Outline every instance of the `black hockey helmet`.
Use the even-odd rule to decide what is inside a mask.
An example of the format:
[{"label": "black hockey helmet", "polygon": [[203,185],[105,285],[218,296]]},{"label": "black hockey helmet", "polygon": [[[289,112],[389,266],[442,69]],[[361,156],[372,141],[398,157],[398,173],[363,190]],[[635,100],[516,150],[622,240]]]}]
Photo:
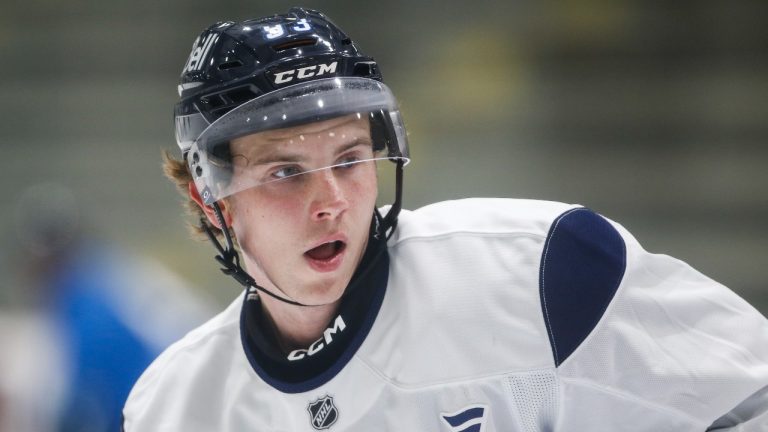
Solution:
[{"label": "black hockey helmet", "polygon": [[353,114],[369,117],[376,159],[402,160],[408,162],[407,139],[395,98],[387,86],[381,82],[381,73],[374,59],[363,54],[346,34],[321,13],[301,8],[292,8],[288,13],[239,23],[228,22],[213,24],[195,40],[192,51],[184,67],[178,89],[181,99],[175,108],[176,139],[184,157],[192,150],[193,157],[187,160],[197,187],[205,203],[209,204],[239,191],[259,184],[228,182],[232,169],[228,146],[232,139],[249,134],[288,127]]},{"label": "black hockey helmet", "polygon": [[351,39],[322,13],[302,8],[292,8],[288,13],[236,23],[222,22],[214,24],[202,32],[193,43],[192,51],[182,71],[178,91],[181,99],[175,107],[176,133],[177,142],[184,154],[208,125],[233,109],[252,99],[290,85],[312,80],[334,77],[359,77],[382,81],[381,73],[374,59],[363,54]]}]

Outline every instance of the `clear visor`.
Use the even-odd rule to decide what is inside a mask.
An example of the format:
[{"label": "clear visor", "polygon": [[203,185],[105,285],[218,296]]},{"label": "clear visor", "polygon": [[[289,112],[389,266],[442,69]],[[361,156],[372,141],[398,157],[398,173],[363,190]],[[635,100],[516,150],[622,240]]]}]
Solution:
[{"label": "clear visor", "polygon": [[252,100],[238,107],[207,127],[196,141],[192,143],[187,159],[192,176],[204,202],[209,204],[249,188],[291,180],[295,184],[302,175],[329,169],[346,171],[357,166],[373,165],[376,160],[404,161],[407,165],[409,158],[406,135],[396,102],[390,90],[381,82],[363,78],[342,77],[311,81],[287,87]]}]

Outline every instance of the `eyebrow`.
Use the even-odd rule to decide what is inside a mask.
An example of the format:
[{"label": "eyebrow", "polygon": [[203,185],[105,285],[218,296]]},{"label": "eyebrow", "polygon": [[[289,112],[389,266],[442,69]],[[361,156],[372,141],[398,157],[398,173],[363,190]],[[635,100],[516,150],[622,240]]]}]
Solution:
[{"label": "eyebrow", "polygon": [[[254,165],[264,165],[279,162],[285,163],[286,162],[292,163],[301,162],[303,158],[302,155],[288,152],[280,153],[279,151],[272,154],[268,154],[255,160]],[[351,149],[361,145],[368,145],[372,146],[372,141],[366,137],[358,137],[335,150],[334,158],[350,150]]]}]

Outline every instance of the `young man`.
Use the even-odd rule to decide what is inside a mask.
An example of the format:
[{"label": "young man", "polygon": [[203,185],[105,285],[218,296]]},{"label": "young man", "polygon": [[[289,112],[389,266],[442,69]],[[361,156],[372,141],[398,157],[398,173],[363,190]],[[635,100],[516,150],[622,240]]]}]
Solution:
[{"label": "young man", "polygon": [[[204,216],[203,228],[219,251],[218,262],[247,289],[241,299],[163,353],[137,382],[124,409],[125,431],[392,431],[643,431],[766,430],[768,426],[768,321],[734,293],[671,257],[648,254],[624,228],[580,206],[524,200],[478,199],[435,204],[413,212],[400,211],[402,171],[409,158],[406,136],[394,97],[382,82],[377,64],[321,13],[296,8],[283,15],[238,23],[217,23],[199,35],[183,71],[176,114],[177,137],[185,162],[167,160],[167,169]],[[397,175],[395,204],[377,211],[377,167],[394,166]]]}]

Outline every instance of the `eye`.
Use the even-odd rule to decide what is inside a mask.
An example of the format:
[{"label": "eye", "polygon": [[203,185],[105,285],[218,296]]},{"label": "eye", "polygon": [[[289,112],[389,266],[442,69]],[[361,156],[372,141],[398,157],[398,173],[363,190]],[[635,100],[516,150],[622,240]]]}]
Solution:
[{"label": "eye", "polygon": [[279,167],[271,173],[271,176],[276,179],[282,179],[294,176],[302,173],[301,169],[297,166],[293,165],[288,165],[290,166],[285,166]]},{"label": "eye", "polygon": [[359,145],[354,148],[338,157],[334,165],[338,168],[351,168],[356,164],[365,160],[373,158],[369,148],[371,147],[367,145]]},{"label": "eye", "polygon": [[345,155],[337,161],[336,166],[339,168],[349,168],[356,163],[361,161],[361,158],[357,155]]}]

